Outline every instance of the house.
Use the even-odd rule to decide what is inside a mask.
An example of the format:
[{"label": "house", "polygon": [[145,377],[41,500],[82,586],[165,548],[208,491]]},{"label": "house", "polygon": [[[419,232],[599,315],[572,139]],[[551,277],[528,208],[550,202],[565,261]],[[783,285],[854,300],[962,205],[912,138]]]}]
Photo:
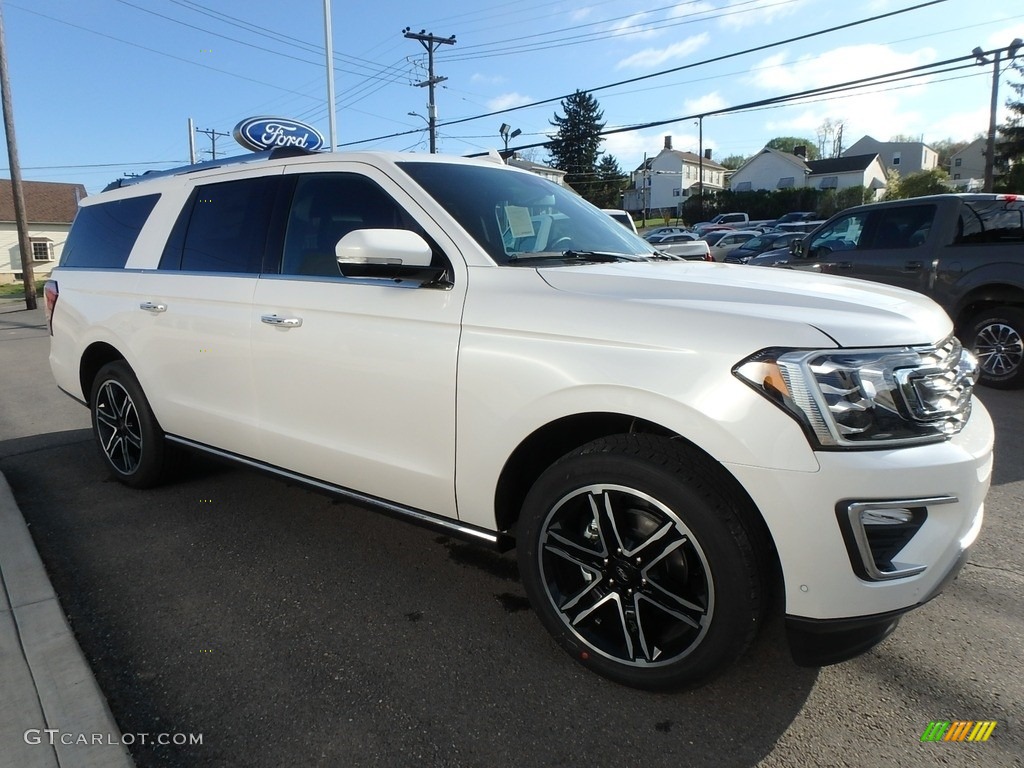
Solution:
[{"label": "house", "polygon": [[884,169],[892,168],[898,170],[902,178],[910,174],[935,169],[938,164],[938,152],[921,142],[880,142],[867,134],[842,153],[843,157],[867,154],[879,154]]},{"label": "house", "polygon": [[885,173],[878,154],[869,154],[809,161],[801,154],[793,154],[766,147],[750,158],[733,173],[730,180],[730,188],[734,191],[773,190],[800,188],[827,190],[863,186],[875,191],[876,199],[885,187]]},{"label": "house", "polygon": [[563,187],[566,186],[564,179],[566,172],[546,165],[521,158],[514,154],[506,160],[508,165],[514,167],[526,170],[556,183]]},{"label": "house", "polygon": [[983,188],[986,162],[985,153],[987,141],[985,137],[979,137],[958,152],[950,156],[949,169],[950,178],[955,188],[961,191],[979,191]]},{"label": "house", "polygon": [[643,210],[672,210],[678,214],[686,198],[699,193],[703,173],[703,188],[706,193],[721,191],[724,187],[727,168],[711,160],[711,149],[706,150],[703,157],[693,152],[673,150],[671,135],[666,135],[662,150],[655,156],[647,159],[631,174],[632,186],[625,191],[623,207],[629,211],[635,212]]},{"label": "house", "polygon": [[[78,201],[86,196],[86,189],[80,184],[49,182],[22,181],[34,272],[36,279],[46,277],[57,263],[78,207]],[[0,180],[0,285],[23,280],[21,258],[13,199],[13,186],[9,180]]]}]

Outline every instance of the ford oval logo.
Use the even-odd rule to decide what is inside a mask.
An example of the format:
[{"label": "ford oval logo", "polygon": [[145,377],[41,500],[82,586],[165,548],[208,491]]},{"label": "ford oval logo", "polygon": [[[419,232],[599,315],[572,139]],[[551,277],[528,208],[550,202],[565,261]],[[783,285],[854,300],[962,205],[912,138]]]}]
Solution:
[{"label": "ford oval logo", "polygon": [[312,151],[320,149],[324,143],[324,138],[315,128],[299,121],[288,118],[262,116],[247,118],[236,125],[233,132],[234,137],[242,146],[254,151],[260,151],[283,147],[298,147]]}]

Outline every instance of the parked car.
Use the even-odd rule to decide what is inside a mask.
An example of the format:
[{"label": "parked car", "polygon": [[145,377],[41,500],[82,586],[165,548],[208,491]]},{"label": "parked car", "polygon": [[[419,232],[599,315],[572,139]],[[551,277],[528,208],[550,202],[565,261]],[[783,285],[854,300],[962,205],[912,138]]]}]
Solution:
[{"label": "parked car", "polygon": [[722,236],[718,237],[714,243],[709,243],[712,257],[714,261],[723,262],[727,254],[759,235],[758,231],[748,230],[725,232]]},{"label": "parked car", "polygon": [[775,229],[786,232],[802,233],[805,234],[813,231],[825,223],[825,220],[814,219],[800,222],[789,222],[776,225]]},{"label": "parked car", "polygon": [[793,240],[801,238],[803,234],[793,233],[768,232],[752,238],[743,243],[737,248],[726,254],[724,261],[728,263],[746,264],[752,258],[772,249],[784,249],[788,251],[788,246]]},{"label": "parked car", "polygon": [[788,267],[792,254],[791,250],[792,246],[792,242],[785,246],[780,248],[773,248],[751,258],[746,263],[747,266],[767,266]]},{"label": "parked car", "polygon": [[611,209],[602,209],[602,211],[634,233],[637,234],[637,229],[634,221],[631,215],[627,212],[623,210]]},{"label": "parked car", "polygon": [[958,335],[979,359],[982,384],[1005,389],[1024,387],[1024,199],[1017,195],[949,194],[870,204],[840,212],[806,238],[793,243],[795,251],[787,266],[886,283],[920,292],[937,301],[952,317]]},{"label": "parked car", "polygon": [[651,244],[660,252],[680,257],[688,260],[707,261],[712,261],[710,248],[707,242],[698,238],[691,233],[678,233],[680,234],[666,236],[660,242]]},{"label": "parked car", "polygon": [[649,230],[641,235],[646,241],[654,243],[659,242],[664,238],[672,235],[683,234],[692,234],[687,228],[679,226],[664,226]]},{"label": "parked car", "polygon": [[773,222],[773,226],[777,227],[783,224],[793,224],[811,221],[819,219],[818,215],[813,211],[798,211],[784,214]]},{"label": "parked car", "polygon": [[[730,663],[750,645],[767,612],[781,605],[793,658],[806,665],[834,663],[865,651],[890,633],[901,615],[935,596],[958,571],[979,531],[992,463],[993,426],[983,405],[972,397],[975,363],[961,348],[944,310],[920,294],[876,284],[783,270],[748,270],[669,260],[568,189],[499,162],[427,154],[306,152],[291,148],[137,177],[85,198],[45,291],[52,371],[59,387],[89,408],[100,457],[112,479],[138,489],[169,480],[180,449],[226,459],[494,548],[517,547],[519,572],[536,616],[572,659],[617,682],[655,690],[699,683]],[[381,570],[360,578],[386,578],[385,544],[368,539],[361,545],[380,552]],[[439,625],[444,643],[473,645],[474,639]],[[460,610],[473,614],[473,596],[461,595]],[[359,579],[344,577],[344,589],[359,592]],[[485,649],[502,665],[501,649]]]}]

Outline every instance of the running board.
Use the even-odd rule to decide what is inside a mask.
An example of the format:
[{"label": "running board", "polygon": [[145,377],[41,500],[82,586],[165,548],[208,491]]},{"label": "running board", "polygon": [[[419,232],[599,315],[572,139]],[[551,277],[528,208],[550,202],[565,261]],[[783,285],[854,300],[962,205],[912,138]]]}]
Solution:
[{"label": "running board", "polygon": [[240,455],[229,452],[171,434],[165,434],[167,440],[190,449],[206,453],[322,491],[334,496],[339,496],[359,505],[466,540],[486,545],[503,552],[515,547],[514,539],[506,533],[495,532],[415,508],[409,507],[328,483]]}]

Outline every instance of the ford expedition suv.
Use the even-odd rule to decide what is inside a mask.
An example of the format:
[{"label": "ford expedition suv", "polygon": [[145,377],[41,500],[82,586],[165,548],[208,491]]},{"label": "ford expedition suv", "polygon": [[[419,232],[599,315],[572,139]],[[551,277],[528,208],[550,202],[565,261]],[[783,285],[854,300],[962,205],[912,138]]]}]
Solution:
[{"label": "ford expedition suv", "polygon": [[791,653],[800,664],[840,662],[877,644],[904,613],[934,597],[956,573],[980,529],[992,462],[993,430],[987,412],[972,396],[976,367],[940,306],[917,293],[859,281],[675,259],[659,252],[568,190],[534,175],[485,160],[379,153],[319,154],[280,150],[132,179],[84,200],[47,291],[53,373],[60,388],[89,407],[100,455],[113,478],[140,490],[166,480],[180,450],[226,458],[496,548],[516,547],[521,578],[538,618],[573,659],[617,682],[656,690],[696,684],[740,656],[773,605],[784,605]]}]

